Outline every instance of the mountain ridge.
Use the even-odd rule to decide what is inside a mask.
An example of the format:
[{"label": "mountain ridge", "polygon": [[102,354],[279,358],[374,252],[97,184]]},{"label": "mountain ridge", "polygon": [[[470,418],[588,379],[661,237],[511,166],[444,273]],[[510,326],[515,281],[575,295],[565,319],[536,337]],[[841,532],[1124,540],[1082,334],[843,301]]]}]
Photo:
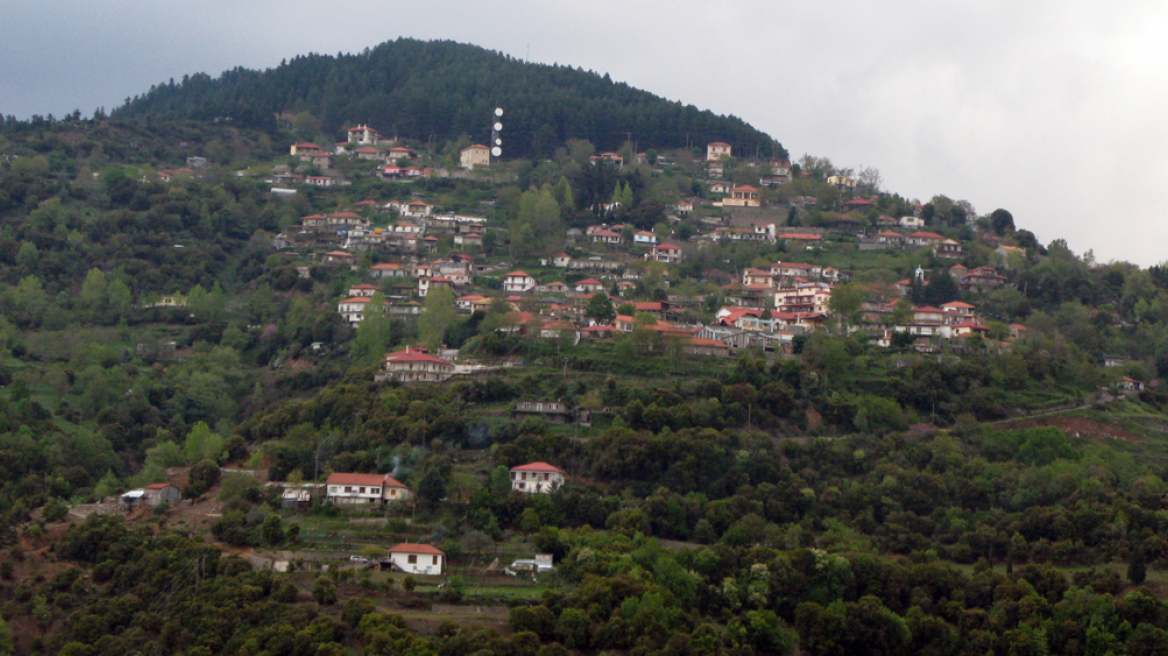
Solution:
[{"label": "mountain ridge", "polygon": [[663,98],[602,75],[569,66],[523,62],[505,54],[451,41],[424,41],[400,38],[354,54],[300,55],[262,72],[238,67],[213,78],[204,72],[158,85],[113,110],[111,118],[152,120],[185,119],[230,122],[240,126],[274,130],[277,113],[311,113],[325,132],[361,123],[413,140],[485,140],[494,106],[505,108],[503,145],[507,156],[546,157],[567,139],[586,139],[601,149],[614,149],[630,138],[643,150],[725,141],[739,151],[760,152],[782,157],[788,154],[775,139],[734,116],[722,116]]}]

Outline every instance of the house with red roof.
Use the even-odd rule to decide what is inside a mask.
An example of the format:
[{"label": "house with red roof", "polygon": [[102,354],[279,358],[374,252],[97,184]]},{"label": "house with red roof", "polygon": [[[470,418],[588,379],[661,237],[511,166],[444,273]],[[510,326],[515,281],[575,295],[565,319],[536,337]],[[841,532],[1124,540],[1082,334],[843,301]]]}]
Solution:
[{"label": "house with red roof", "polygon": [[742,283],[747,286],[756,285],[762,285],[768,288],[773,288],[775,281],[775,276],[769,271],[753,268],[748,268],[743,271]]},{"label": "house with red roof", "polygon": [[639,231],[634,234],[634,245],[640,245],[649,246],[657,244],[657,238],[654,233],[647,231]]},{"label": "house with red roof", "polygon": [[352,296],[338,302],[338,313],[341,314],[343,319],[351,324],[356,324],[361,321],[371,299],[369,296]]},{"label": "house with red roof", "polygon": [[406,277],[406,272],[399,264],[391,263],[381,263],[370,266],[370,276],[376,278],[401,278]]},{"label": "house with red roof", "polygon": [[367,146],[373,146],[381,140],[381,135],[375,130],[365,125],[358,125],[347,130],[347,143],[360,144]]},{"label": "house with red roof", "polygon": [[515,467],[510,470],[512,491],[527,494],[550,494],[563,485],[567,478],[565,471],[545,462],[534,462]]},{"label": "house with red roof", "polygon": [[417,154],[409,148],[403,147],[393,147],[388,150],[388,158],[393,161],[396,161],[402,158],[406,158],[413,159],[417,158]]},{"label": "house with red roof", "polygon": [[645,256],[645,260],[661,262],[669,264],[680,264],[682,260],[682,249],[678,246],[668,243],[653,246]]},{"label": "house with red roof", "polygon": [[906,237],[905,242],[906,246],[925,247],[935,247],[946,239],[944,236],[933,232],[925,232],[921,231],[912,233]]},{"label": "house with red roof", "polygon": [[950,327],[952,337],[962,337],[974,334],[986,335],[990,332],[990,328],[975,321],[971,320],[967,320],[960,323],[955,324]]},{"label": "house with red roof", "polygon": [[442,575],[445,562],[445,552],[429,544],[407,543],[401,543],[389,549],[387,555],[390,568],[410,574],[435,575]]},{"label": "house with red roof", "polygon": [[480,144],[475,144],[465,148],[460,151],[460,164],[461,168],[472,170],[477,167],[489,167],[490,163],[490,150],[486,145]]},{"label": "house with red roof", "polygon": [[723,206],[742,207],[760,207],[759,190],[753,186],[745,185],[741,185],[731,188],[730,196],[722,200]]},{"label": "house with red roof", "polygon": [[322,262],[328,264],[353,264],[355,260],[355,256],[352,254],[345,251],[331,251],[322,255]]},{"label": "house with red roof", "polygon": [[946,238],[938,244],[934,246],[934,250],[938,257],[950,259],[960,259],[963,255],[963,248],[961,243],[955,240]]},{"label": "house with red roof", "polygon": [[290,148],[290,155],[299,157],[304,160],[310,159],[312,155],[320,153],[322,149],[319,145],[309,142],[304,142],[300,143],[292,144]]},{"label": "house with red roof", "polygon": [[514,271],[503,276],[503,291],[512,293],[519,292],[526,292],[531,290],[536,286],[536,281],[534,277],[522,271]]},{"label": "house with red roof", "polygon": [[605,228],[590,232],[589,237],[592,243],[601,243],[611,245],[620,245],[623,241],[623,236],[619,233]]},{"label": "house with red roof", "polygon": [[961,317],[961,319],[973,319],[975,316],[975,306],[961,301],[953,301],[941,305],[941,309],[948,313]]},{"label": "house with red roof", "polygon": [[169,483],[156,483],[123,493],[119,498],[119,502],[128,506],[148,506],[152,507],[167,503],[177,502],[182,496],[179,488]]},{"label": "house with red roof", "polygon": [[575,282],[573,288],[575,292],[588,294],[604,291],[604,284],[597,280],[589,278]]},{"label": "house with red roof", "polygon": [[432,289],[444,288],[453,290],[454,285],[452,280],[445,276],[434,276],[430,277],[419,277],[418,282],[418,292],[420,297],[426,297]]},{"label": "house with red roof", "polygon": [[331,473],[326,482],[326,500],[336,505],[356,506],[385,505],[386,503],[407,500],[411,494],[408,488],[391,476],[383,474],[337,473]]},{"label": "house with red roof", "polygon": [[385,375],[378,378],[382,380],[389,380],[406,383],[417,382],[443,382],[451,377],[454,373],[455,367],[453,363],[418,351],[407,348],[404,352],[398,352],[387,354],[384,365]]}]

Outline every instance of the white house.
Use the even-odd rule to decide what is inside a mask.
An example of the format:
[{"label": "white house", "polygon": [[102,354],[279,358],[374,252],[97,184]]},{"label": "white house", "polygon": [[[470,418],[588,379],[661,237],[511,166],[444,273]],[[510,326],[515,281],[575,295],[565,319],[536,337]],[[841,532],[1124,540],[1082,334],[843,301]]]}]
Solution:
[{"label": "white house", "polygon": [[535,462],[515,467],[510,470],[512,487],[513,491],[527,494],[550,493],[562,486],[566,480],[566,472],[545,462]]},{"label": "white house", "polygon": [[386,379],[407,383],[416,382],[442,382],[450,378],[454,373],[455,367],[453,363],[421,352],[411,352],[408,348],[406,351],[387,354],[384,366]]},{"label": "white house", "polygon": [[404,485],[388,475],[378,474],[332,473],[326,481],[326,500],[337,505],[383,505],[388,502],[407,500],[410,496],[410,491]]},{"label": "white house", "polygon": [[634,234],[634,245],[644,245],[649,246],[657,244],[657,239],[654,233],[647,231],[639,231]]},{"label": "white house", "polygon": [[338,311],[346,321],[352,324],[358,324],[362,319],[367,306],[370,301],[370,297],[359,296],[344,299],[338,303]]},{"label": "white house", "polygon": [[388,556],[391,563],[394,568],[409,574],[442,575],[445,558],[444,552],[428,544],[402,543],[388,549]]},{"label": "white house", "polygon": [[732,149],[731,145],[723,142],[712,142],[707,145],[707,152],[706,161],[716,161],[723,157],[730,157],[732,153]]},{"label": "white house", "polygon": [[521,271],[517,271],[506,274],[503,278],[503,290],[507,292],[525,292],[534,288],[536,284],[536,280],[531,276]]}]

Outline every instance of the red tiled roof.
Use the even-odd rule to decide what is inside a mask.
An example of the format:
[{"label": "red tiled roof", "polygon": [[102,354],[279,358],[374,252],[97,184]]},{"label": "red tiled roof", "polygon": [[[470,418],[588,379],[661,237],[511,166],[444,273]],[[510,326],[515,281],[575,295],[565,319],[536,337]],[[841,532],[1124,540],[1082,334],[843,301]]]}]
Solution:
[{"label": "red tiled roof", "polygon": [[168,483],[155,483],[157,484],[152,484],[144,486],[144,489],[163,489],[167,487],[172,487],[172,484]]},{"label": "red tiled roof", "polygon": [[347,473],[333,473],[328,478],[326,484],[333,485],[381,486],[385,483],[387,478],[385,474],[369,474]]},{"label": "red tiled roof", "polygon": [[401,543],[389,549],[390,553],[415,553],[437,555],[445,555],[443,551],[431,545],[414,543]]},{"label": "red tiled roof", "polygon": [[422,353],[413,352],[408,354],[393,358],[388,361],[395,362],[425,362],[438,363],[454,367],[453,363]]},{"label": "red tiled roof", "polygon": [[557,472],[567,474],[564,470],[558,468],[545,462],[539,461],[511,468],[511,471],[528,472]]},{"label": "red tiled roof", "polygon": [[694,337],[687,340],[690,344],[697,346],[702,346],[724,348],[728,348],[730,347],[726,344],[713,339],[701,338]]}]

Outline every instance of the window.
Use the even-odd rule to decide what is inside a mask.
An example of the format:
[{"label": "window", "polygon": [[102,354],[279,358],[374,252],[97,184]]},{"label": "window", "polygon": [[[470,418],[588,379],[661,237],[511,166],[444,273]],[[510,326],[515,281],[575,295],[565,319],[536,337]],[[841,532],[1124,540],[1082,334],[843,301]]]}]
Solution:
[{"label": "window", "polygon": [[436,555],[435,554],[432,558],[432,564],[434,565],[438,565],[438,556]]},{"label": "window", "polygon": [[380,494],[380,488],[370,488],[370,492],[373,494]]},{"label": "window", "polygon": [[353,491],[351,486],[345,486],[345,491],[346,493],[350,493]]},{"label": "window", "polygon": [[366,488],[363,486],[359,488],[359,493],[363,494],[366,492]]},{"label": "window", "polygon": [[408,556],[408,564],[416,564],[417,562],[417,555],[413,554],[412,554]]}]

